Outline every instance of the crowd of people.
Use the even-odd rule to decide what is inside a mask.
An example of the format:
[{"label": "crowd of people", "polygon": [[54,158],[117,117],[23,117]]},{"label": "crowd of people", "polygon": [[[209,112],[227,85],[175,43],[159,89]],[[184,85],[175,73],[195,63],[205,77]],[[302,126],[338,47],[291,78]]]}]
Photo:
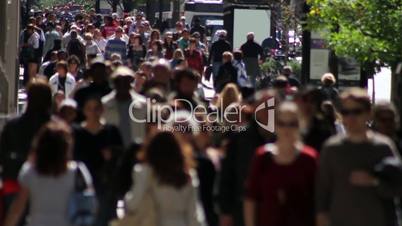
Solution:
[{"label": "crowd of people", "polygon": [[[402,193],[402,169],[400,165],[401,137],[398,132],[399,117],[393,104],[384,102],[373,105],[365,89],[351,88],[338,93],[335,77],[330,73],[322,75],[322,87],[303,86],[288,66],[284,67],[281,75],[276,77],[268,87],[256,89],[255,82],[260,74],[259,65],[265,56],[260,45],[254,41],[254,34],[250,32],[240,49],[233,50],[223,30],[219,34],[219,40],[209,45],[205,41],[205,29],[199,20],[190,28],[183,20],[176,23],[175,31],[162,33],[150,27],[143,14],[122,18],[115,14],[103,17],[103,22],[95,12],[82,13],[69,20],[51,11],[30,19],[26,29],[21,32],[21,63],[24,68],[24,82],[27,94],[27,105],[24,113],[8,122],[2,130],[0,141],[0,160],[2,184],[0,224],[7,226],[77,226],[129,225],[124,223],[142,216],[142,225],[153,226],[331,226],[400,226],[399,197]],[[72,220],[68,214],[72,198],[77,189],[77,172],[85,176],[85,187],[93,189],[97,204],[94,212],[84,212],[87,221]],[[125,213],[122,220],[118,220],[118,204],[123,200]],[[204,89],[211,89],[216,92],[212,99],[205,98]],[[212,80],[213,88],[202,82]]]}]

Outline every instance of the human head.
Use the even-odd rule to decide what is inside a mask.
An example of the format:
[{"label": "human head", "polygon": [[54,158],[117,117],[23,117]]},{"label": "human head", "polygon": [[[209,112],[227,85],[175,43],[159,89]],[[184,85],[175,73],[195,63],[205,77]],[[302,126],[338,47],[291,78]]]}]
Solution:
[{"label": "human head", "polygon": [[377,132],[381,133],[390,137],[394,137],[396,132],[399,128],[400,118],[399,120],[399,115],[394,104],[390,102],[382,101],[377,103],[376,103],[373,108],[373,122],[374,128]]},{"label": "human head", "polygon": [[225,31],[227,30],[219,30],[218,33],[219,31],[218,35],[219,39],[226,39],[227,32]]},{"label": "human head", "polygon": [[191,36],[197,40],[195,41],[199,41],[201,37],[200,33],[198,32],[194,32],[194,34],[193,32]]},{"label": "human head", "polygon": [[286,66],[283,67],[282,71],[282,75],[287,76],[285,77],[289,77],[293,72],[293,70],[291,66],[286,65]]},{"label": "human head", "polygon": [[105,16],[104,18],[104,22],[106,26],[110,26],[113,21],[113,18],[109,16]]},{"label": "human head", "polygon": [[160,59],[154,64],[152,68],[153,76],[152,80],[165,84],[167,87],[169,83],[171,78],[172,72],[170,66],[170,64],[164,59]]},{"label": "human head", "polygon": [[124,66],[120,66],[112,73],[112,77],[111,75],[113,81],[114,87],[117,93],[123,93],[127,94],[132,88],[132,86],[131,85],[134,80],[134,72],[129,68]]},{"label": "human head", "polygon": [[164,40],[165,44],[166,42],[170,42],[173,41],[173,33],[171,32],[166,32],[164,35]]},{"label": "human head", "polygon": [[189,43],[189,49],[193,50],[196,49],[197,43],[196,39],[194,38],[190,38]]},{"label": "human head", "polygon": [[190,37],[190,32],[186,29],[184,29],[181,34],[183,38],[183,39],[188,40]]},{"label": "human head", "polygon": [[140,66],[139,70],[143,71],[146,75],[148,79],[150,78],[152,74],[152,70],[153,66],[151,62],[145,61],[147,62],[143,62]]},{"label": "human head", "polygon": [[57,52],[57,56],[59,61],[66,60],[67,60],[68,56],[68,53],[64,50],[60,50]]},{"label": "human head", "polygon": [[55,51],[51,51],[50,56],[50,61],[52,61],[53,62],[58,60],[57,53],[59,52]]},{"label": "human head", "polygon": [[323,86],[331,86],[335,85],[336,81],[335,76],[331,73],[325,73],[321,78],[321,82]]},{"label": "human head", "polygon": [[100,60],[94,59],[93,63],[90,66],[89,72],[91,79],[92,77],[93,82],[97,84],[101,84],[107,81],[108,77],[108,76],[105,63],[99,59]]},{"label": "human head", "polygon": [[58,62],[57,62],[56,66],[56,70],[59,76],[64,77],[66,77],[66,75],[68,71],[68,65],[66,61],[60,61]]},{"label": "human head", "polygon": [[100,29],[96,28],[94,31],[94,38],[97,39],[102,37],[102,33],[101,33]]},{"label": "human head", "polygon": [[90,97],[89,97],[85,100],[83,108],[83,113],[87,121],[100,121],[101,118],[104,110],[103,107],[103,105],[100,97],[96,96],[92,96]]},{"label": "human head", "polygon": [[34,23],[33,25],[32,23],[27,25],[27,30],[29,34],[30,34],[34,33],[35,29]]},{"label": "human head", "polygon": [[367,93],[367,91],[361,88],[349,88],[345,90],[340,94],[341,106],[341,112],[343,120],[344,125],[347,133],[352,134],[361,134],[367,132],[367,127],[366,122],[370,119],[371,105],[370,98]]},{"label": "human head", "polygon": [[239,105],[242,100],[242,96],[240,92],[240,91],[236,85],[232,83],[227,83],[229,84],[226,84],[220,93],[219,96],[218,100],[216,104],[219,109],[222,108],[222,110],[225,110],[229,105],[237,103]]},{"label": "human head", "polygon": [[160,40],[160,31],[156,29],[154,29],[151,31],[150,38],[152,40]]},{"label": "human head", "polygon": [[78,37],[78,32],[75,30],[71,30],[70,35],[71,39],[77,39]]},{"label": "human head", "polygon": [[124,31],[122,27],[117,27],[115,31],[115,38],[122,38],[123,37],[123,33]]},{"label": "human head", "polygon": [[86,33],[84,36],[84,40],[87,42],[92,42],[93,38],[93,35],[90,33]]},{"label": "human head", "polygon": [[225,63],[232,62],[233,58],[233,54],[231,52],[227,51],[223,53],[222,57],[223,63]]},{"label": "human head", "polygon": [[40,79],[34,79],[28,84],[27,93],[27,108],[26,112],[32,114],[39,114],[37,115],[49,114],[51,109],[52,103],[52,94],[51,89],[49,85],[46,80]]},{"label": "human head", "polygon": [[320,89],[310,86],[308,86],[301,90],[300,90],[296,98],[297,98],[297,102],[299,105],[299,109],[303,116],[307,119],[313,118],[314,117],[321,112],[321,106],[325,98],[322,93]]},{"label": "human head", "polygon": [[173,59],[184,59],[184,55],[183,51],[179,48],[175,50],[173,54]]},{"label": "human head", "polygon": [[254,38],[255,36],[253,32],[249,32],[247,35],[247,41],[254,41]]},{"label": "human head", "polygon": [[234,56],[234,60],[239,61],[241,61],[243,58],[243,52],[239,49],[238,49],[234,51],[233,56]]},{"label": "human head", "polygon": [[51,121],[42,127],[39,131],[33,142],[34,166],[37,172],[42,175],[57,177],[61,175],[66,172],[68,160],[71,159],[71,152],[73,140],[69,127],[64,123],[60,121]]},{"label": "human head", "polygon": [[146,161],[151,167],[154,171],[160,183],[173,186],[177,188],[181,188],[189,181],[188,176],[186,172],[189,166],[186,163],[186,158],[184,150],[182,149],[182,145],[174,135],[170,132],[160,132],[154,136],[146,147],[145,156]]},{"label": "human head", "polygon": [[80,61],[78,57],[74,55],[73,55],[69,57],[67,61],[68,65],[68,70],[70,71],[74,71],[74,73],[77,69],[78,71],[78,66],[80,65]]},{"label": "human head", "polygon": [[179,69],[175,71],[175,75],[174,75],[176,86],[178,90],[176,91],[182,95],[187,97],[191,97],[193,96],[198,84],[199,80],[199,75],[194,71],[190,69]]},{"label": "human head", "polygon": [[75,100],[71,99],[64,99],[61,103],[58,112],[58,116],[68,124],[71,125],[74,121],[77,115],[77,104]]},{"label": "human head", "polygon": [[300,128],[299,115],[298,106],[294,102],[288,101],[284,101],[276,108],[275,127],[275,133],[276,131],[278,141],[285,141],[290,143],[294,143],[300,140],[300,133],[299,126]]},{"label": "human head", "polygon": [[176,27],[176,31],[182,31],[184,27],[182,23],[179,21],[177,23],[176,21],[175,29]]}]

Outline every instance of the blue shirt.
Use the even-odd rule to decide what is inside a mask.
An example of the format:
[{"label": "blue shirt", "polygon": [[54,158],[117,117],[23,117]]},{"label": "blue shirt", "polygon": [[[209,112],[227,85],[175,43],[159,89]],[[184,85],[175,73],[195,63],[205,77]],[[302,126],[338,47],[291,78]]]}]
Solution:
[{"label": "blue shirt", "polygon": [[109,41],[108,39],[105,49],[105,59],[109,60],[110,59],[112,54],[115,53],[119,54],[121,56],[122,60],[125,60],[127,56],[127,53],[126,44],[123,40],[119,39],[110,39]]}]

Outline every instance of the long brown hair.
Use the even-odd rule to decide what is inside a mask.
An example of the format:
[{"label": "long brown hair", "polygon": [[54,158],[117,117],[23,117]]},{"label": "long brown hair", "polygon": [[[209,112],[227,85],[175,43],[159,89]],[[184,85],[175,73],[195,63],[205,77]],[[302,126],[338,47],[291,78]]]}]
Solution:
[{"label": "long brown hair", "polygon": [[148,145],[145,152],[145,157],[146,161],[151,167],[154,171],[160,183],[165,184],[171,185],[177,188],[181,188],[188,183],[189,179],[187,159],[185,156],[185,145],[180,142],[171,132],[160,132],[154,136]]},{"label": "long brown hair", "polygon": [[38,173],[42,175],[51,176],[58,176],[66,172],[67,168],[67,163],[70,158],[70,153],[72,145],[72,138],[71,131],[68,126],[64,123],[60,121],[51,121],[42,127],[39,132],[33,143],[34,163],[35,168]]}]

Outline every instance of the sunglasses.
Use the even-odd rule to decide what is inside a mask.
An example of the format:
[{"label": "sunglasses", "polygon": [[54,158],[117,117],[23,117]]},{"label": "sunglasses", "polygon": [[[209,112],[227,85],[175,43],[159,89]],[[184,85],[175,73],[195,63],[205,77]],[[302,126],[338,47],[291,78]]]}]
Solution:
[{"label": "sunglasses", "polygon": [[367,111],[365,111],[365,110],[361,108],[347,109],[343,108],[345,109],[343,109],[339,112],[344,116],[349,116],[349,115],[353,116],[357,116],[362,114]]},{"label": "sunglasses", "polygon": [[276,124],[277,124],[278,127],[296,128],[300,127],[299,126],[299,122],[297,121],[291,121],[287,122],[279,120],[278,120]]}]

